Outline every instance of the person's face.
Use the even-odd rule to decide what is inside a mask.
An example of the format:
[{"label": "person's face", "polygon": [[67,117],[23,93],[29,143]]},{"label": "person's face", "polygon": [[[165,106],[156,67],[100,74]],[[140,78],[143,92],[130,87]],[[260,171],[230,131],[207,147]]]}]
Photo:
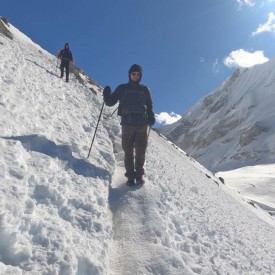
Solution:
[{"label": "person's face", "polygon": [[132,81],[136,81],[135,82],[139,81],[141,74],[140,76],[140,72],[132,72],[130,76]]}]

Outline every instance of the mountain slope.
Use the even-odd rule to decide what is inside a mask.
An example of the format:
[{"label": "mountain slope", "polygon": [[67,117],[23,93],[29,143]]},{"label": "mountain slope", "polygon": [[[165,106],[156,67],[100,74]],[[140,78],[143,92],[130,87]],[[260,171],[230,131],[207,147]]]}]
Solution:
[{"label": "mountain slope", "polygon": [[78,77],[71,75],[71,83],[66,83],[56,75],[56,59],[13,27],[9,26],[13,39],[0,34],[0,90],[0,210],[0,274],[9,274],[164,274],[274,274],[275,220],[258,207],[253,207],[238,194],[229,190],[211,173],[157,133],[151,131],[146,163],[146,186],[130,188],[125,185],[123,158],[120,142],[120,125],[116,116],[110,116],[114,108],[104,109],[104,115],[99,127],[90,158],[86,159],[92,137],[102,103],[101,88],[91,81],[80,83]]},{"label": "mountain slope", "polygon": [[28,274],[76,274],[76,269],[83,275],[85,270],[94,270],[93,274],[103,274],[108,266],[108,246],[112,232],[108,217],[108,190],[112,168],[112,147],[107,132],[103,127],[99,127],[97,136],[100,141],[92,151],[90,161],[85,161],[102,102],[100,90],[95,84],[92,88],[97,91],[96,95],[88,88],[79,83],[72,74],[69,85],[59,78],[56,66],[56,58],[42,49],[12,26],[10,30],[14,35],[13,41],[4,36],[0,36],[1,72],[0,119],[1,136],[7,139],[0,139],[1,173],[1,234],[0,257],[3,264],[17,267]]},{"label": "mountain slope", "polygon": [[275,58],[263,64],[255,66],[249,69],[239,69],[226,81],[217,89],[212,92],[201,100],[185,114],[183,115],[181,120],[161,130],[168,138],[189,153],[197,160],[212,171],[216,171],[229,170],[245,166],[260,164],[275,163],[275,129],[274,125],[275,113],[273,106],[275,98]]}]

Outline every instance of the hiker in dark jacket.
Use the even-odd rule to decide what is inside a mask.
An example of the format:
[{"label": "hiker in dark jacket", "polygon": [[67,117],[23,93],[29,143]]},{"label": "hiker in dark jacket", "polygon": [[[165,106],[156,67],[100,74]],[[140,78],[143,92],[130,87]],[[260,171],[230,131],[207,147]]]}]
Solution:
[{"label": "hiker in dark jacket", "polygon": [[73,58],[72,53],[70,50],[70,46],[69,43],[66,43],[63,50],[61,50],[57,57],[61,59],[60,71],[61,69],[61,74],[60,78],[63,78],[64,74],[64,67],[66,70],[66,82],[70,81],[69,80],[69,73],[70,63],[73,62]]},{"label": "hiker in dark jacket", "polygon": [[155,122],[155,115],[153,111],[151,94],[149,89],[140,83],[142,76],[142,67],[134,63],[129,70],[129,82],[118,86],[112,94],[110,86],[105,86],[103,93],[104,97],[104,101],[107,106],[113,106],[119,101],[118,113],[121,117],[122,133],[122,145],[125,155],[124,160],[126,172],[125,175],[128,179],[127,184],[132,185],[136,183],[141,184],[145,183],[143,178],[144,172],[145,152],[146,152],[149,130],[149,126],[152,126]]}]

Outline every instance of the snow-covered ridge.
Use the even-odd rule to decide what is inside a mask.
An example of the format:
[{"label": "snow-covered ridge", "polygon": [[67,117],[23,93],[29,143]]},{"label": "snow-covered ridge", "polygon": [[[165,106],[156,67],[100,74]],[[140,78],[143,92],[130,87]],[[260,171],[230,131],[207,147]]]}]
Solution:
[{"label": "snow-covered ridge", "polygon": [[274,128],[275,112],[273,106],[275,98],[275,60],[274,58],[267,62],[249,69],[238,70],[226,81],[218,88],[202,99],[183,116],[181,120],[172,125],[163,128],[162,131],[167,137],[212,171],[217,171],[228,170],[250,165],[275,163],[275,126]]},{"label": "snow-covered ridge", "polygon": [[90,158],[86,159],[102,103],[101,89],[99,85],[90,83],[84,85],[71,73],[69,84],[57,77],[56,58],[19,34],[13,40],[0,33],[0,184],[0,274],[76,274],[80,275],[93,274],[240,274],[274,274],[275,261],[274,256],[274,219],[265,212],[248,204],[243,197],[231,191],[211,173],[183,152],[151,130],[146,165],[146,186],[130,188],[125,185],[119,121],[115,115],[110,116],[114,108],[105,108],[103,118],[100,123]]}]

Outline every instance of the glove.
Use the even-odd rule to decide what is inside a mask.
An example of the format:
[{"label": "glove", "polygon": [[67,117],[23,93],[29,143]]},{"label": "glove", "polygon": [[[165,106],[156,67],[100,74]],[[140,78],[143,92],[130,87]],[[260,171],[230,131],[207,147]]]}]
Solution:
[{"label": "glove", "polygon": [[153,126],[155,123],[156,122],[154,113],[150,113],[148,116],[148,122],[150,126]]},{"label": "glove", "polygon": [[155,118],[153,118],[153,119],[149,121],[149,125],[152,126],[155,124]]},{"label": "glove", "polygon": [[105,96],[111,94],[111,90],[110,86],[106,86],[103,91],[103,96]]}]

